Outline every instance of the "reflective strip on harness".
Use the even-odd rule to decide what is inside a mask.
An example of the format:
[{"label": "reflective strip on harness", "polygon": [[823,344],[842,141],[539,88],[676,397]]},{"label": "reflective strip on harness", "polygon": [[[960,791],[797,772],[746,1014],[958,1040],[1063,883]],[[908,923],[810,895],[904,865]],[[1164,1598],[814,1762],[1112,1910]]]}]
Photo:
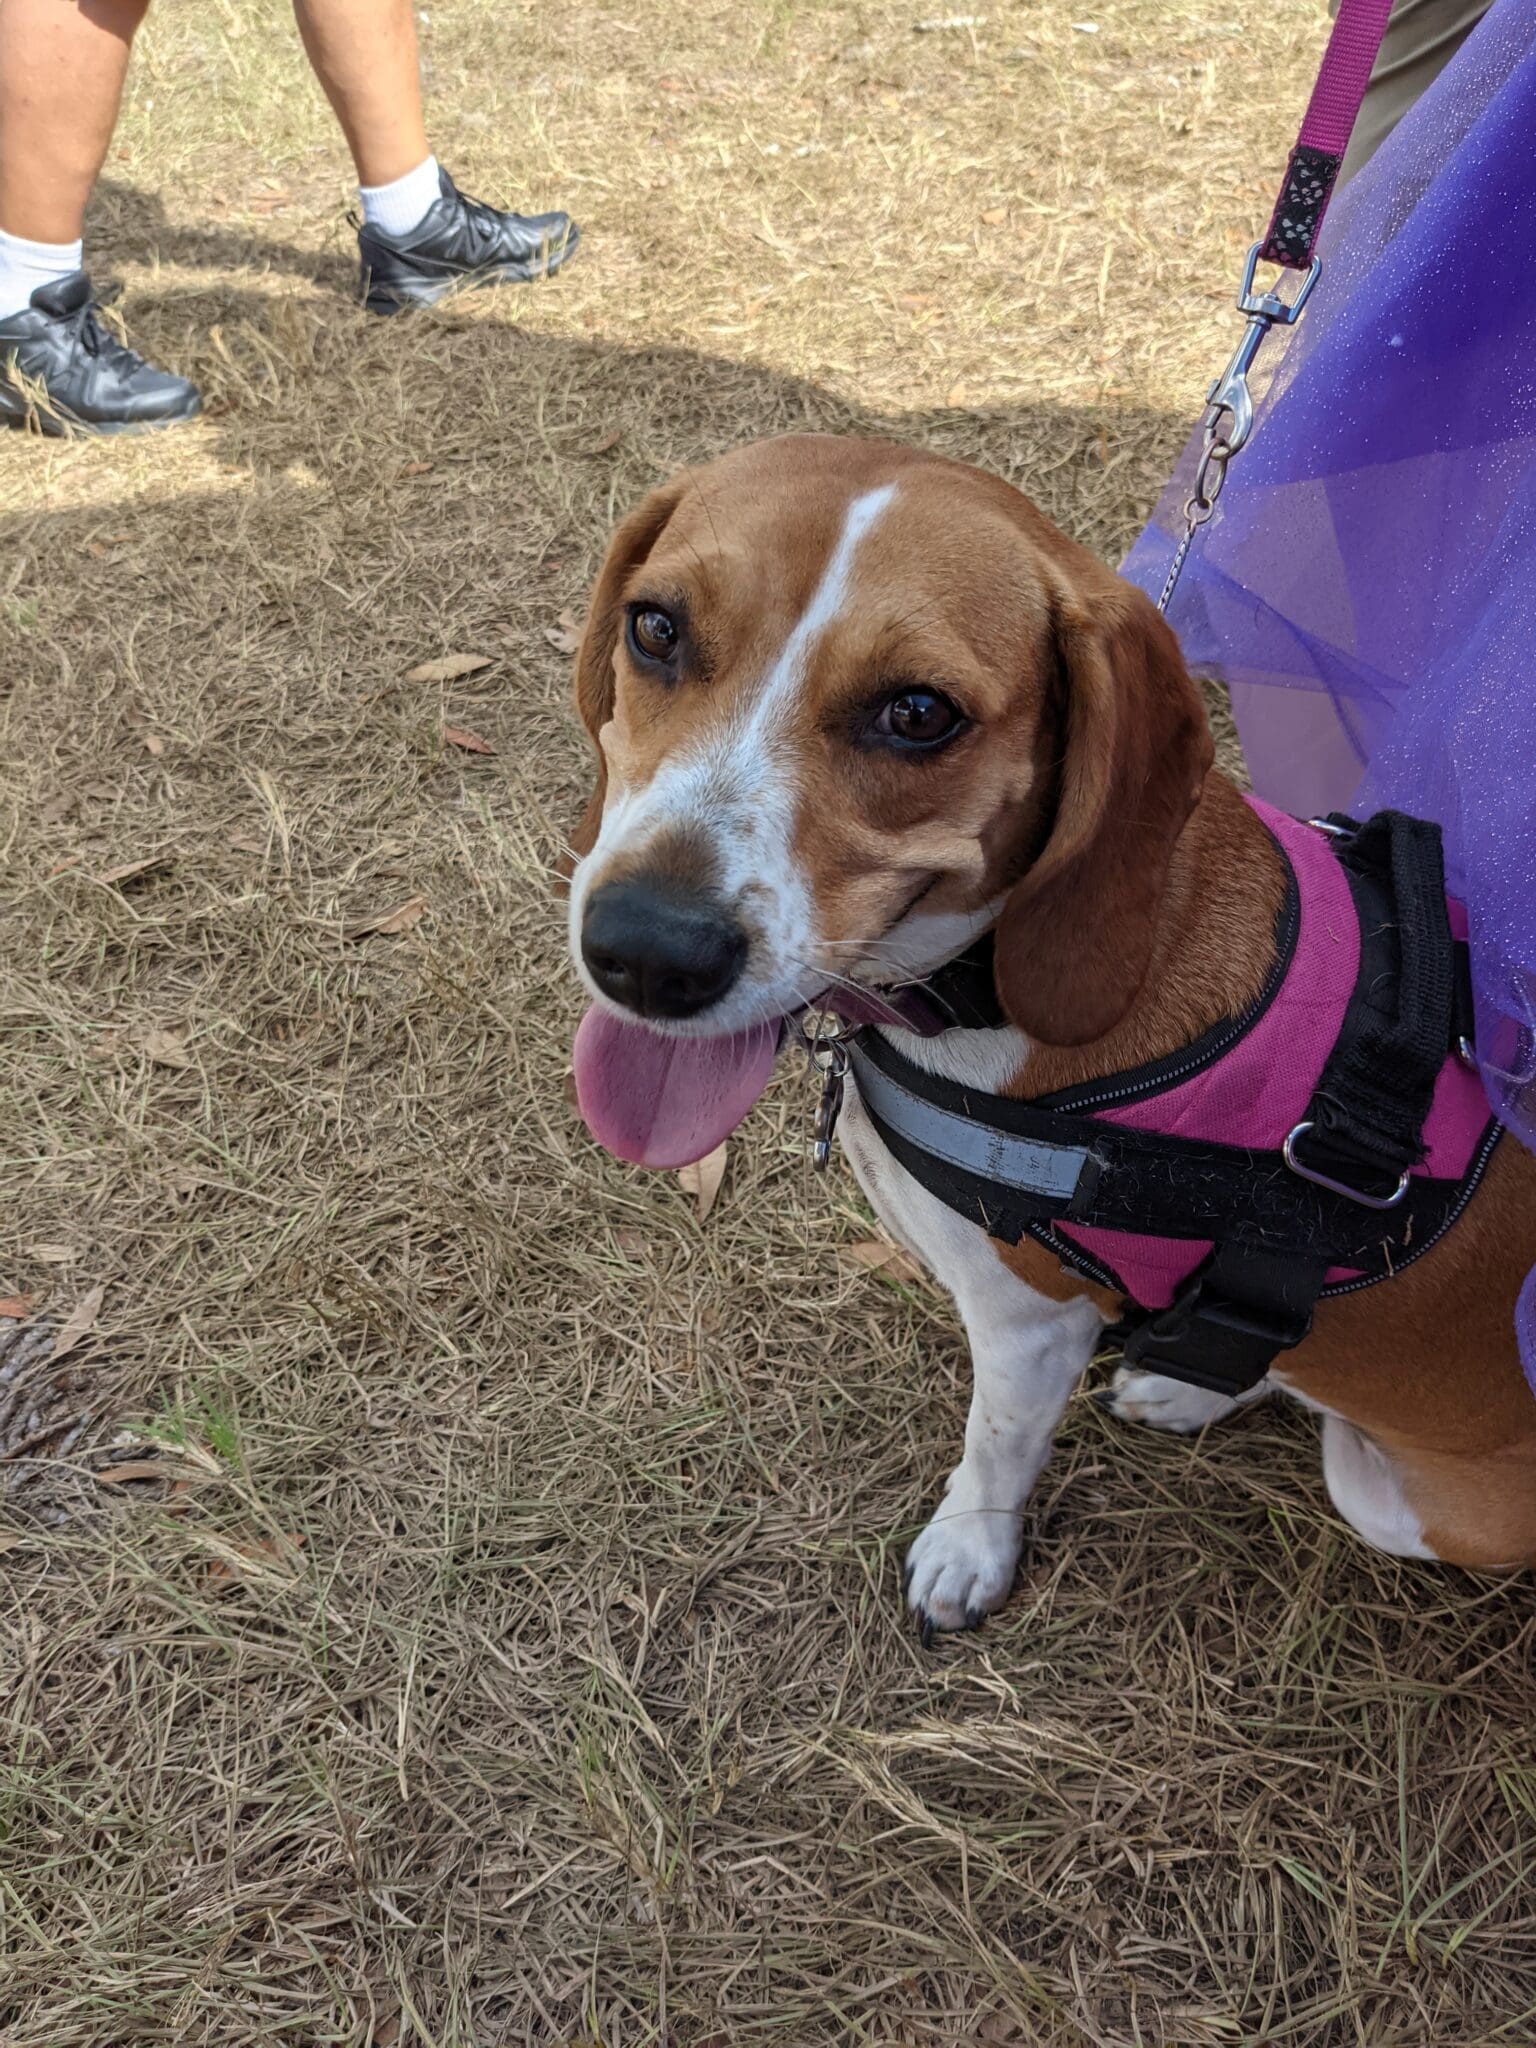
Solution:
[{"label": "reflective strip on harness", "polygon": [[1084,1147],[1047,1143],[1018,1136],[949,1111],[915,1095],[868,1060],[856,1060],[859,1093],[876,1117],[893,1131],[928,1154],[995,1184],[1071,1206],[1083,1185],[1085,1172],[1092,1166],[1092,1154]]}]

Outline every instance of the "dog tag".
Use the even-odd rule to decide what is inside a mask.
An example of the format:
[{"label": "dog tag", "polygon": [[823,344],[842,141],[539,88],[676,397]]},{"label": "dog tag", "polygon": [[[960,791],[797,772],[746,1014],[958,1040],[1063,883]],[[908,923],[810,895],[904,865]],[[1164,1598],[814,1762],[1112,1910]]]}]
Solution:
[{"label": "dog tag", "polygon": [[843,1039],[844,1026],[841,1018],[832,1011],[807,1011],[799,1021],[812,1065],[821,1076],[821,1088],[814,1120],[812,1158],[816,1171],[824,1171],[830,1162],[833,1138],[844,1097],[844,1084],[849,1065],[849,1054]]},{"label": "dog tag", "polygon": [[822,1048],[816,1062],[822,1071],[822,1086],[815,1117],[812,1156],[813,1164],[817,1171],[824,1171],[830,1162],[833,1139],[844,1096],[844,1081],[848,1065],[847,1048],[835,1042]]}]

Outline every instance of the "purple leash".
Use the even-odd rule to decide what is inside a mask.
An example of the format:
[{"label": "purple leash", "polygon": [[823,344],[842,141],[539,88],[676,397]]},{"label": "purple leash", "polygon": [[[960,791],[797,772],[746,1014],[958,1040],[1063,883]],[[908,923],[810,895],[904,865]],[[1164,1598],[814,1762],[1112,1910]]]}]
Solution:
[{"label": "purple leash", "polygon": [[[1254,406],[1247,376],[1271,327],[1295,325],[1322,271],[1315,246],[1391,12],[1393,0],[1342,0],[1266,234],[1250,251],[1237,304],[1248,325],[1229,365],[1208,391],[1202,453],[1184,515],[1186,524],[1156,606],[1166,613],[1198,530],[1213,516],[1230,460],[1250,439]],[[1293,299],[1255,289],[1255,273],[1260,259],[1305,274]]]}]

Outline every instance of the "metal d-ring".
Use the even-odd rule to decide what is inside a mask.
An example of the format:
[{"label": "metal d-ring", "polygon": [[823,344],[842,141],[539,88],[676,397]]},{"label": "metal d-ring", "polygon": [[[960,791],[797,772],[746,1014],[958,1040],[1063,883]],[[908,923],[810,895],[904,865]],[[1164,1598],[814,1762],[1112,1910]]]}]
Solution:
[{"label": "metal d-ring", "polygon": [[1311,1169],[1296,1156],[1296,1141],[1314,1128],[1313,1121],[1302,1121],[1290,1131],[1283,1143],[1282,1154],[1286,1166],[1299,1177],[1372,1210],[1389,1210],[1401,1204],[1409,1189],[1411,1177],[1408,1171],[1403,1172],[1394,1191],[1387,1197],[1376,1197]]}]

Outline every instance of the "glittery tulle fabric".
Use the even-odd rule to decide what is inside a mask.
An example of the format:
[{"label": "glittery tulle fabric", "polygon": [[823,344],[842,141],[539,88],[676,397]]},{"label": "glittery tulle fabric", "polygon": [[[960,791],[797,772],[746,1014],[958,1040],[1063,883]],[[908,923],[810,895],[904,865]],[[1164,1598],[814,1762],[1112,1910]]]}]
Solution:
[{"label": "glittery tulle fabric", "polygon": [[[1334,204],[1322,239],[1323,275],[1299,328],[1266,344],[1280,359],[1249,446],[1233,463],[1217,515],[1197,541],[1169,614],[1193,668],[1227,682],[1257,794],[1297,815],[1396,807],[1443,823],[1451,888],[1467,902],[1478,1007],[1478,1051],[1494,1112],[1536,1148],[1536,4],[1499,0],[1461,52]],[[1162,584],[1193,468],[1193,442],[1124,572],[1155,596]],[[1536,1390],[1536,1270],[1518,1308],[1522,1358]]]}]

